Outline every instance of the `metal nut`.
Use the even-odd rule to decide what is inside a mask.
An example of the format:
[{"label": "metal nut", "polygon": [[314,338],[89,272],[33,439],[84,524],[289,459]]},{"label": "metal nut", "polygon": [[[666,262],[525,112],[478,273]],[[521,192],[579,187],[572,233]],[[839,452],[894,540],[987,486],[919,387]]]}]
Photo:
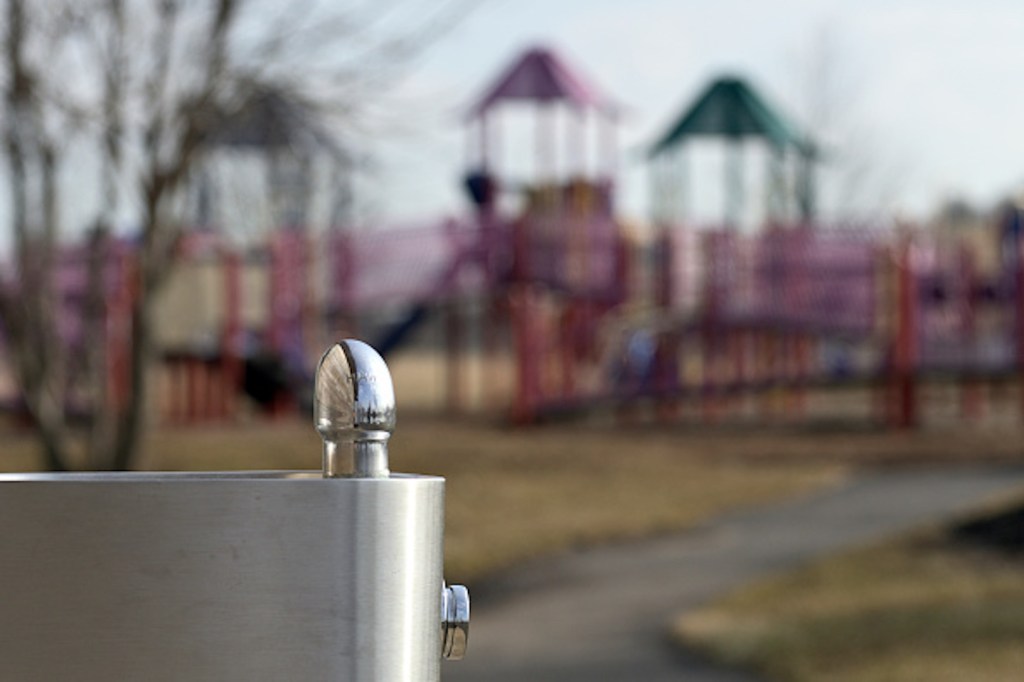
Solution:
[{"label": "metal nut", "polygon": [[470,601],[468,589],[460,584],[443,587],[442,598],[442,655],[445,660],[461,660],[465,656],[468,640],[470,613]]}]

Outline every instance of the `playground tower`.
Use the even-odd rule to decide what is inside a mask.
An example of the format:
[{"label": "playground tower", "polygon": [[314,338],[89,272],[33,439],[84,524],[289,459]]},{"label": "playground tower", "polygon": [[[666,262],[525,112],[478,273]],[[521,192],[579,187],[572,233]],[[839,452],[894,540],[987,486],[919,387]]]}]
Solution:
[{"label": "playground tower", "polygon": [[818,149],[814,141],[776,109],[743,78],[726,76],[712,81],[682,113],[652,147],[649,154],[651,164],[654,217],[657,222],[679,222],[687,219],[693,194],[694,179],[689,171],[690,143],[702,139],[718,140],[724,145],[726,155],[724,167],[722,222],[727,229],[737,229],[747,198],[745,177],[748,156],[745,152],[745,142],[756,141],[767,145],[768,155],[764,189],[766,224],[777,224],[795,217],[799,223],[808,223],[814,219],[816,208],[814,166],[818,158]]},{"label": "playground tower", "polygon": [[[511,333],[516,375],[513,414],[516,421],[531,421],[541,409],[577,398],[587,365],[596,362],[598,331],[602,318],[626,298],[627,248],[613,213],[618,106],[555,51],[538,46],[515,60],[483,93],[467,111],[467,128],[476,139],[465,187],[476,208],[488,293],[489,320],[485,323],[483,344],[489,356],[494,355],[504,328]],[[502,134],[501,116],[508,105],[528,106],[533,118],[535,151],[533,177],[516,186],[504,176],[501,158],[508,142]],[[561,149],[565,163],[557,162]]]}]

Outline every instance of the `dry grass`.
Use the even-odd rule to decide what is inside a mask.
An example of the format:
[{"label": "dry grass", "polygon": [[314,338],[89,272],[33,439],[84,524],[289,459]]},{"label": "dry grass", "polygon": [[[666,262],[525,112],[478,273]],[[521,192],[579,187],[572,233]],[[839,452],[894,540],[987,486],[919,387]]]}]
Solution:
[{"label": "dry grass", "polygon": [[829,464],[752,464],[691,447],[684,438],[642,438],[634,434],[566,427],[519,431],[464,426],[454,439],[451,427],[430,423],[419,425],[413,435],[423,463],[419,470],[443,474],[449,479],[447,556],[452,576],[473,576],[496,570],[535,555],[568,547],[680,529],[728,509],[761,503],[808,490],[838,480],[844,468]]},{"label": "dry grass", "polygon": [[[518,431],[477,421],[454,421],[403,413],[391,447],[393,470],[444,475],[448,479],[447,544],[448,577],[467,581],[540,554],[566,548],[681,529],[728,509],[765,503],[837,481],[851,466],[987,459],[1022,460],[1020,432],[956,428],[908,433],[879,432],[846,428],[816,429],[733,425],[726,427],[619,425],[608,415],[596,415],[589,424],[562,424]],[[318,469],[320,442],[306,420],[154,431],[147,438],[142,468],[175,470]],[[33,443],[27,434],[0,433],[0,470],[30,470],[38,465]]]},{"label": "dry grass", "polygon": [[1024,662],[1024,564],[985,552],[952,545],[936,530],[820,561],[789,574],[744,588],[708,607],[680,618],[674,631],[678,639],[723,662],[754,669],[774,679],[798,682],[827,679],[839,682],[907,682],[923,680],[975,681],[1019,679]]},{"label": "dry grass", "polygon": [[[446,573],[451,580],[469,580],[546,552],[574,546],[679,529],[727,509],[766,502],[836,481],[844,468],[830,463],[753,463],[690,444],[686,435],[564,426],[527,430],[513,430],[485,424],[413,417],[403,419],[391,445],[393,470],[443,475],[448,479]],[[214,427],[153,431],[147,439],[143,468],[171,470],[298,469],[319,468],[320,443],[310,424],[290,421],[234,427]],[[0,439],[1,467],[6,470],[28,470],[37,465],[33,443],[26,434]]]}]

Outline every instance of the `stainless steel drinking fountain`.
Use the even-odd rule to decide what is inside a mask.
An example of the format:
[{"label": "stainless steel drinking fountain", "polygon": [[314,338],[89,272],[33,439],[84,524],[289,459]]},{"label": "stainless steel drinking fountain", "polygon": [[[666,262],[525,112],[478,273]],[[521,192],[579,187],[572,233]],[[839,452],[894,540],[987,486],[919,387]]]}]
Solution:
[{"label": "stainless steel drinking fountain", "polygon": [[345,340],[331,347],[321,360],[316,377],[313,420],[324,442],[323,472],[11,474],[0,476],[0,681],[95,682],[158,681],[193,682],[439,680],[441,657],[462,658],[468,640],[469,600],[464,586],[444,586],[442,575],[444,479],[437,477],[389,473],[387,443],[396,421],[391,377],[382,358],[364,342]]}]

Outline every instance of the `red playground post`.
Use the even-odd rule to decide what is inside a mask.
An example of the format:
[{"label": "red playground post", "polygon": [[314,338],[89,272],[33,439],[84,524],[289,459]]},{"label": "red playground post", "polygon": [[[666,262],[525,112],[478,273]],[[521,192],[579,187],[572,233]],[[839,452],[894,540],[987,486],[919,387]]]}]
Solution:
[{"label": "red playground post", "polygon": [[1024,416],[1024,247],[1024,241],[1018,238],[1013,245],[1014,261],[1015,265],[1014,278],[1015,288],[1014,295],[1015,313],[1016,359],[1022,416]]},{"label": "red playground post", "polygon": [[917,355],[917,322],[916,318],[918,294],[914,269],[912,240],[908,237],[898,246],[897,257],[896,324],[890,382],[893,392],[894,405],[893,426],[900,428],[911,428],[917,423],[918,414],[916,378],[915,374]]}]

